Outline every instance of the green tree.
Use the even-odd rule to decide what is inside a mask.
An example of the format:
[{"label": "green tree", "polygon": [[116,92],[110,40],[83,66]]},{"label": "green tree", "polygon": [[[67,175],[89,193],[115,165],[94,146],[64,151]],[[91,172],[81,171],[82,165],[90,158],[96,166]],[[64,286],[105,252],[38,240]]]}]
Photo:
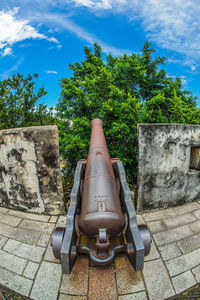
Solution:
[{"label": "green tree", "polygon": [[138,151],[137,138],[137,124],[145,122],[156,122],[199,123],[200,119],[200,111],[196,107],[196,100],[190,92],[183,90],[181,79],[168,77],[164,69],[159,68],[166,62],[166,57],[154,57],[155,50],[151,48],[151,44],[146,41],[140,53],[115,57],[108,55],[105,60],[102,58],[101,47],[95,43],[93,51],[87,47],[84,48],[85,56],[83,61],[68,65],[73,72],[72,77],[61,79],[61,95],[57,107],[57,111],[61,153],[67,160],[68,173],[71,173],[74,169],[78,159],[87,157],[90,135],[90,121],[94,118],[101,118],[104,122],[104,130],[108,147],[111,157],[119,157],[124,163],[128,177],[130,183],[136,180],[137,168],[137,155]]},{"label": "green tree", "polygon": [[34,90],[35,83],[33,80],[37,78],[38,74],[29,75],[25,78],[18,73],[18,74],[12,76],[12,77],[2,81],[0,81],[0,129],[20,127],[28,126],[45,125],[54,123],[54,119],[52,109],[42,104],[36,105],[36,101],[47,94],[42,86],[35,95]]}]

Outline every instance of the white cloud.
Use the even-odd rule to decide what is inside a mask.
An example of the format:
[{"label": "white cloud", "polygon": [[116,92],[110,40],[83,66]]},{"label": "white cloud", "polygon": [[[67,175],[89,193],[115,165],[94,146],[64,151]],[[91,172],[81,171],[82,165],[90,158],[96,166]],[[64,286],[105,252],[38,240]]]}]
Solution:
[{"label": "white cloud", "polygon": [[1,12],[0,10],[0,48],[5,48],[4,51],[5,52],[9,50],[5,50],[9,48],[11,52],[11,46],[14,44],[18,42],[23,41],[27,39],[45,39],[55,43],[59,43],[58,42],[54,37],[49,37],[45,35],[38,32],[33,26],[29,25],[29,21],[25,19],[20,19],[17,15],[19,9],[18,8],[14,8],[14,9],[6,11],[2,10]]},{"label": "white cloud", "polygon": [[[125,0],[102,0],[98,1],[90,0],[74,0],[75,5],[80,6],[85,6],[96,10],[101,9],[112,9],[118,7],[120,7],[120,5],[126,4],[127,1]],[[136,1],[131,1],[134,2]]]},{"label": "white cloud", "polygon": [[47,74],[57,74],[57,71],[54,71],[49,70],[45,71]]},{"label": "white cloud", "polygon": [[12,49],[10,47],[6,47],[8,48],[5,48],[2,54],[2,56],[7,56],[12,55]]},{"label": "white cloud", "polygon": [[[96,37],[92,34],[88,32],[61,14],[54,14],[50,13],[52,14],[43,14],[42,17],[44,23],[48,26],[58,26],[63,29],[65,29],[70,32],[73,33],[79,38],[84,40],[90,44],[92,44],[96,41],[102,48],[103,52],[108,53],[106,54],[111,53],[115,55],[121,55],[125,53],[129,54],[133,53],[130,51],[125,49],[121,49],[113,47],[107,44]],[[32,20],[37,21],[41,20],[41,15],[39,14],[35,14],[32,18]]]},{"label": "white cloud", "polygon": [[140,20],[148,38],[159,46],[188,56],[196,59],[200,59],[200,17],[199,19],[200,11],[200,5],[199,0],[163,0],[165,1],[157,0],[145,0],[141,1],[137,0],[105,0],[107,1],[99,0],[71,0],[71,2],[79,6],[81,5],[87,7],[95,12],[110,10],[113,13],[125,13],[133,23],[135,19]]},{"label": "white cloud", "polygon": [[192,65],[191,68],[192,71],[196,71],[196,66]]}]

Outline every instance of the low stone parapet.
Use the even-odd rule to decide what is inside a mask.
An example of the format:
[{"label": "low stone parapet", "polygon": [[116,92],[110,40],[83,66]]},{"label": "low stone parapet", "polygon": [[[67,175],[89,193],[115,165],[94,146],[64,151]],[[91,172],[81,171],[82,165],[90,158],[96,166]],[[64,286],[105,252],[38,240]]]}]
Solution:
[{"label": "low stone parapet", "polygon": [[2,130],[0,132],[0,206],[31,212],[35,212],[43,214],[49,214],[56,215],[64,212],[62,182],[59,161],[59,152],[58,131],[56,126],[38,126],[34,127],[30,127]]}]

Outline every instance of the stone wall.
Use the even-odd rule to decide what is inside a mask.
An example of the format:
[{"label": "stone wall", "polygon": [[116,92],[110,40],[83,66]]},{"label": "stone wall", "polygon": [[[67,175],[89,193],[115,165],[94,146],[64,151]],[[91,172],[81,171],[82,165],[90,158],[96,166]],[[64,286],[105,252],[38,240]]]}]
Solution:
[{"label": "stone wall", "polygon": [[165,207],[178,205],[186,202],[190,202],[200,198],[200,125],[164,124],[139,124],[138,128],[139,138],[139,153],[138,176],[137,190],[136,194],[137,204],[137,210],[140,211],[155,208]]},{"label": "stone wall", "polygon": [[39,127],[31,127],[3,130],[0,131],[0,206],[17,209],[25,211],[49,214],[59,214],[64,211],[63,204],[63,198],[62,183],[59,162],[59,154],[58,131],[56,126],[41,126]]}]

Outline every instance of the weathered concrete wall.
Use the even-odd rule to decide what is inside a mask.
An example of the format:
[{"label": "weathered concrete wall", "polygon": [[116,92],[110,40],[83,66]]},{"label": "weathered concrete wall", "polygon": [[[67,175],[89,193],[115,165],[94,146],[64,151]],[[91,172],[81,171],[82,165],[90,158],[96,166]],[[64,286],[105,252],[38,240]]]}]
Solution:
[{"label": "weathered concrete wall", "polygon": [[18,209],[25,211],[52,214],[58,214],[63,212],[63,198],[62,183],[59,162],[59,154],[58,131],[56,126],[42,126],[38,127],[31,127],[3,130],[0,131],[0,206]]},{"label": "weathered concrete wall", "polygon": [[199,162],[200,134],[200,125],[164,124],[141,124],[138,126],[139,140],[139,162],[138,169],[137,198],[137,207],[138,211],[154,208],[173,206],[198,199],[200,196],[200,166]]}]

